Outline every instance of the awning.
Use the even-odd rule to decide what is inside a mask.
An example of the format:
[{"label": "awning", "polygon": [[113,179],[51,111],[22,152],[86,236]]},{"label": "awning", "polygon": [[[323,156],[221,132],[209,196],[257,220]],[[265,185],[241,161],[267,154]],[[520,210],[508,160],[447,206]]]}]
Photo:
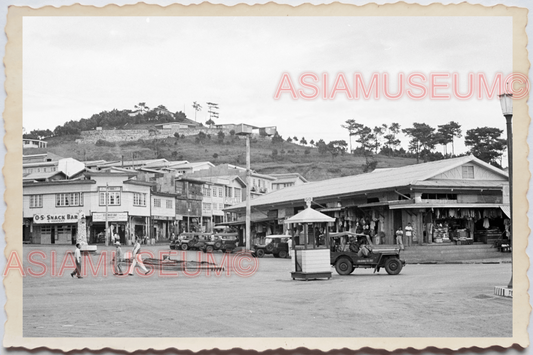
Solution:
[{"label": "awning", "polygon": [[511,217],[510,205],[500,205],[500,207],[501,209],[508,218],[512,218]]},{"label": "awning", "polygon": [[344,208],[342,207],[331,207],[333,208],[329,208],[317,209],[317,210],[323,213],[324,212],[331,212],[340,211]]},{"label": "awning", "polygon": [[502,205],[498,204],[484,204],[478,203],[462,204],[456,203],[444,204],[422,203],[412,203],[414,204],[396,205],[389,205],[389,209],[413,209],[436,208],[498,208]]},{"label": "awning", "polygon": [[333,218],[313,209],[308,207],[304,210],[293,216],[285,220],[285,224],[294,223],[305,223],[326,222],[334,222],[336,218]]}]

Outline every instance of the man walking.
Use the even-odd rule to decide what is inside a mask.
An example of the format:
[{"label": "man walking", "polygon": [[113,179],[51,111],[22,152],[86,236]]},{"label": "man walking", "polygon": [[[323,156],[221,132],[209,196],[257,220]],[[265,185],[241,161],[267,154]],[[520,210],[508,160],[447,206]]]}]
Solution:
[{"label": "man walking", "polygon": [[123,275],[123,272],[121,267],[120,264],[121,263],[123,258],[122,251],[120,246],[121,246],[120,242],[116,241],[118,242],[115,242],[116,250],[114,261],[115,270],[114,271],[114,275]]},{"label": "man walking", "polygon": [[149,272],[144,265],[142,261],[141,257],[139,253],[140,251],[140,244],[139,239],[140,238],[136,237],[135,242],[132,253],[132,262],[129,271],[129,276],[133,276],[133,271],[137,263],[138,263],[140,268],[142,269],[145,274],[145,276]]},{"label": "man walking", "polygon": [[75,258],[76,268],[71,274],[71,277],[74,277],[75,273],[77,276],[77,278],[82,278],[81,273],[81,254],[80,245],[78,242],[76,245],[76,249],[74,254]]}]

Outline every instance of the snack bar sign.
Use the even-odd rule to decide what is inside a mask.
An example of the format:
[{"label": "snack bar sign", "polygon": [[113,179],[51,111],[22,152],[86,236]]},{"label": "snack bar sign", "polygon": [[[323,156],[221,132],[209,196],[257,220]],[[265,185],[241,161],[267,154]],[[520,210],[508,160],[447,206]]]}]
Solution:
[{"label": "snack bar sign", "polygon": [[[78,223],[78,214],[33,214],[33,223],[38,224],[48,224],[69,223]],[[81,213],[80,218],[82,218],[85,216]]]}]

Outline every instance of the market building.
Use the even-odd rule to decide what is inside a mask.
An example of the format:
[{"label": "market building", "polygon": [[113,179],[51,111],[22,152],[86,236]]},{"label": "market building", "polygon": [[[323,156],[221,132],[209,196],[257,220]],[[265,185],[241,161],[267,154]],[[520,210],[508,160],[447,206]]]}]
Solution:
[{"label": "market building", "polygon": [[[313,198],[314,208],[336,219],[327,226],[331,232],[349,231],[358,232],[367,231],[379,243],[394,244],[395,231],[399,228],[405,229],[410,222],[413,232],[404,234],[405,246],[438,243],[445,243],[460,240],[474,242],[486,242],[499,237],[509,228],[509,192],[508,177],[505,172],[472,156],[449,159],[391,169],[382,169],[369,173],[309,183],[283,189],[251,200],[252,214],[252,233],[285,233],[283,221],[305,208],[304,198]],[[244,224],[246,204],[242,203],[225,209],[237,215],[237,224]],[[315,229],[316,238],[325,231]]]}]

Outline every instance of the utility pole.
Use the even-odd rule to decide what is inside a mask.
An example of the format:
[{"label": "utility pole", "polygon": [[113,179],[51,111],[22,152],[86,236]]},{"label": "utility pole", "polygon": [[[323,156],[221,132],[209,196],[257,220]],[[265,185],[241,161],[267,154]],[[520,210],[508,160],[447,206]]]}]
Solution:
[{"label": "utility pole", "polygon": [[108,246],[109,244],[110,237],[108,219],[108,198],[109,194],[108,189],[108,183],[106,183],[105,200],[105,245]]}]

